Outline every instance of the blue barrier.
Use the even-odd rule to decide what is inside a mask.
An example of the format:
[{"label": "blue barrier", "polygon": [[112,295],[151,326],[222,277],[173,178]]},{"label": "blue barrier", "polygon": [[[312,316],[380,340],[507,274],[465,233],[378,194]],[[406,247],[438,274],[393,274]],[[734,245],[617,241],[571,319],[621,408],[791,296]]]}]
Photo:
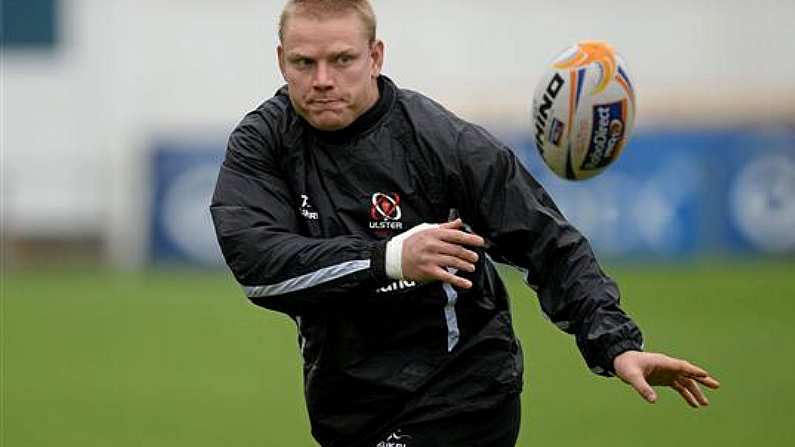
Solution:
[{"label": "blue barrier", "polygon": [[222,265],[223,260],[216,240],[209,210],[209,206],[218,172],[224,155],[224,144],[171,141],[155,144],[150,159],[151,180],[153,185],[151,199],[149,250],[150,260],[156,262],[192,263],[202,265]]},{"label": "blue barrier", "polygon": [[[592,242],[597,253],[604,257],[676,258],[704,254],[795,254],[795,127],[750,127],[735,129],[693,130],[646,130],[636,132],[618,161],[600,176],[584,182],[571,182],[556,178],[543,164],[528,134],[504,140],[512,146],[529,169],[551,194],[563,212]],[[222,263],[207,209],[223,154],[223,144],[169,143],[155,144],[151,161],[153,188],[150,236],[150,254],[153,261],[171,261],[216,265]]]},{"label": "blue barrier", "polygon": [[789,127],[699,130],[658,130],[637,132],[614,165],[600,176],[584,182],[571,182],[559,179],[546,169],[532,143],[520,141],[513,146],[530,170],[548,190],[567,217],[591,239],[597,252],[606,256],[687,256],[700,253],[721,254],[795,254],[795,129]]}]

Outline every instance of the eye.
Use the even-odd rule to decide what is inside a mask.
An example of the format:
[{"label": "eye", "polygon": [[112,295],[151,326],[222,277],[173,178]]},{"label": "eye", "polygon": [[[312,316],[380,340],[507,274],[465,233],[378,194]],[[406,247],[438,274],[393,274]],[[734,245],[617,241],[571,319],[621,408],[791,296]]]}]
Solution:
[{"label": "eye", "polygon": [[353,61],[353,57],[350,55],[346,54],[342,54],[337,57],[337,63],[341,65],[346,65]]},{"label": "eye", "polygon": [[296,58],[291,61],[294,66],[300,69],[302,69],[307,68],[311,66],[313,62],[311,59],[303,57],[298,57],[300,58]]}]

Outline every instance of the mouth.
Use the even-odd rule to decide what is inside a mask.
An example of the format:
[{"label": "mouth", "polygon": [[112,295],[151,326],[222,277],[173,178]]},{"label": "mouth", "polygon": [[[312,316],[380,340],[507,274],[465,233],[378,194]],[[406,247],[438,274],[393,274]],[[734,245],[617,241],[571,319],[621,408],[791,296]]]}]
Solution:
[{"label": "mouth", "polygon": [[342,103],[342,99],[332,98],[320,98],[316,99],[313,99],[309,101],[310,106],[315,106],[320,108],[324,108],[336,106]]}]

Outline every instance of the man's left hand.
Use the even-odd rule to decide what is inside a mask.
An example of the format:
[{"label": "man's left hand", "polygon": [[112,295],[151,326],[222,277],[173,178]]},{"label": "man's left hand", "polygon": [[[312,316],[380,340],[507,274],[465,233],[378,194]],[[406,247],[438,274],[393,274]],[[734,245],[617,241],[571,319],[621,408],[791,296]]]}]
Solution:
[{"label": "man's left hand", "polygon": [[634,351],[626,351],[615,358],[613,364],[616,375],[632,387],[646,400],[651,403],[657,402],[657,395],[652,386],[667,386],[675,389],[692,408],[709,405],[709,401],[705,395],[699,384],[703,385],[711,389],[718,389],[721,384],[705,370],[684,360],[670,357],[663,354]]}]

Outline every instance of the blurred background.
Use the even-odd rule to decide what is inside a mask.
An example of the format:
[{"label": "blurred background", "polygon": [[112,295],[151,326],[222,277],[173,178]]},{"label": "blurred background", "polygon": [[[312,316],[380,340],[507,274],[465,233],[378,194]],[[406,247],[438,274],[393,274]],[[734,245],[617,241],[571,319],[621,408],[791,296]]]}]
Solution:
[{"label": "blurred background", "polygon": [[[667,392],[656,406],[645,405],[624,386],[589,374],[571,340],[540,318],[534,296],[511,270],[503,273],[513,293],[516,326],[527,353],[525,412],[520,445],[630,445],[791,443],[795,437],[786,413],[795,396],[792,317],[795,305],[795,49],[791,31],[795,2],[773,0],[613,1],[608,4],[569,0],[553,2],[449,0],[373,1],[386,47],[385,73],[403,87],[423,92],[466,119],[482,124],[512,146],[570,219],[589,237],[608,271],[622,285],[624,304],[645,330],[648,348],[685,356],[710,368],[725,384],[708,409],[695,413]],[[2,300],[2,421],[0,442],[3,446],[96,445],[215,445],[312,446],[303,403],[295,328],[287,318],[250,306],[223,265],[207,209],[227,136],[244,114],[271,96],[283,84],[275,61],[276,28],[282,0],[2,0],[1,122]],[[636,130],[621,158],[602,176],[580,184],[558,180],[544,167],[531,141],[530,98],[547,63],[561,50],[582,39],[607,40],[627,60],[639,100]]]}]

